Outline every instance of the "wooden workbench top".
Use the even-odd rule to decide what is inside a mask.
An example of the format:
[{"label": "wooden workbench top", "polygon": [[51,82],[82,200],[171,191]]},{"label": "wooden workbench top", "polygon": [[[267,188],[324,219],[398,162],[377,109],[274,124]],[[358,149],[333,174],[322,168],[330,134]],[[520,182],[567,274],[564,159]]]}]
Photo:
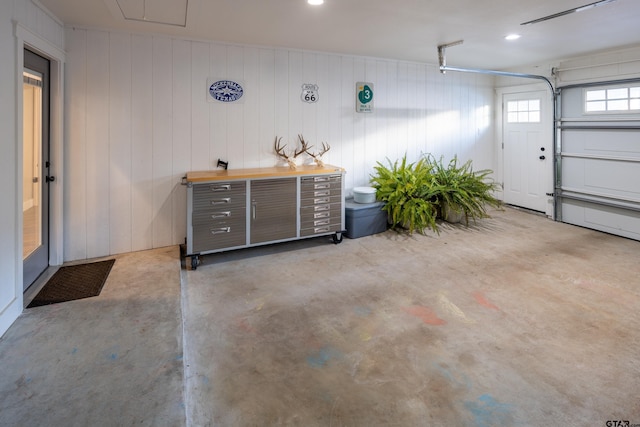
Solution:
[{"label": "wooden workbench top", "polygon": [[292,176],[319,174],[341,173],[345,172],[343,168],[325,164],[323,168],[316,165],[299,165],[295,170],[287,166],[263,168],[239,169],[200,171],[194,171],[186,173],[186,182],[198,182],[215,181],[237,179],[247,179]]}]

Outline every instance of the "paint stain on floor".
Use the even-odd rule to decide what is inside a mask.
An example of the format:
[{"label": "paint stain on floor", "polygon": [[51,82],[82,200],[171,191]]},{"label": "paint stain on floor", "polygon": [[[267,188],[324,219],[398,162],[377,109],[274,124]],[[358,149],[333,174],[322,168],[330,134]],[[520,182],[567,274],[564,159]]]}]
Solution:
[{"label": "paint stain on floor", "polygon": [[454,387],[466,390],[472,390],[472,383],[468,376],[464,373],[456,373],[444,366],[440,363],[435,363],[434,366],[437,372],[443,377]]},{"label": "paint stain on floor", "polygon": [[251,325],[247,319],[243,317],[236,320],[236,327],[242,331],[246,333],[248,333],[255,334],[256,332],[255,328]]},{"label": "paint stain on floor", "polygon": [[487,308],[495,310],[499,310],[499,308],[488,300],[485,296],[483,292],[479,291],[477,291],[472,294],[477,302],[481,305]]},{"label": "paint stain on floor", "polygon": [[271,296],[271,294],[267,294],[267,295],[257,298],[254,299],[250,301],[246,301],[246,304],[252,306],[254,311],[258,312],[262,310],[268,300]]},{"label": "paint stain on floor", "polygon": [[423,306],[410,306],[402,308],[407,313],[422,320],[425,324],[437,326],[446,324],[446,320],[439,318],[435,312],[431,309],[427,307]]},{"label": "paint stain on floor", "polygon": [[442,310],[457,318],[463,322],[469,324],[475,323],[475,321],[468,318],[464,312],[456,305],[448,299],[444,293],[440,292],[438,296],[438,303]]},{"label": "paint stain on floor", "polygon": [[114,361],[118,359],[120,350],[119,346],[116,345],[111,347],[103,352],[103,354],[104,358],[110,361]]},{"label": "paint stain on floor", "polygon": [[362,331],[359,336],[361,341],[366,342],[371,340],[372,338],[372,334],[366,331]]},{"label": "paint stain on floor", "polygon": [[321,368],[326,366],[330,360],[338,358],[342,356],[341,352],[334,348],[329,346],[325,346],[309,355],[306,360],[308,365],[314,368]]},{"label": "paint stain on floor", "polygon": [[513,410],[513,405],[500,402],[492,396],[488,394],[483,394],[475,401],[465,401],[464,404],[465,408],[470,412],[473,417],[474,423],[477,427],[486,427],[508,425],[513,425],[513,418],[512,414]]},{"label": "paint stain on floor", "polygon": [[372,312],[371,308],[370,308],[366,306],[355,306],[353,310],[356,315],[360,317],[368,317]]}]

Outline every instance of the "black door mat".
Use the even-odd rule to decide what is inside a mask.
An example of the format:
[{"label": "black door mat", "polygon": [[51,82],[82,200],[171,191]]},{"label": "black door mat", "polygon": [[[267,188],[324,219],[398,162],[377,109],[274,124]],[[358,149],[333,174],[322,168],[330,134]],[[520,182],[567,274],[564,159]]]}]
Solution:
[{"label": "black door mat", "polygon": [[115,261],[115,259],[109,260],[61,267],[49,280],[27,307],[30,308],[74,300],[97,296],[101,291]]}]

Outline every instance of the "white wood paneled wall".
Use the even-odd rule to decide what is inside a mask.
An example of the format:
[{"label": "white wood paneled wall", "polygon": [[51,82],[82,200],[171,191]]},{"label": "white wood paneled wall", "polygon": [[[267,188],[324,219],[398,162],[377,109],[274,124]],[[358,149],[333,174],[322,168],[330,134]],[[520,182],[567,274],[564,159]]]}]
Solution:
[{"label": "white wood paneled wall", "polygon": [[2,0],[3,2],[12,3],[14,8],[13,19],[22,26],[35,34],[55,48],[60,49],[64,49],[65,33],[63,24],[37,1],[27,0]]},{"label": "white wood paneled wall", "polygon": [[[323,160],[347,169],[345,186],[349,194],[354,186],[367,185],[376,161],[395,160],[406,154],[413,161],[423,153],[473,159],[475,168],[493,168],[493,80],[485,75],[442,74],[432,65],[302,51],[185,40],[165,37],[79,29],[67,29],[67,129],[65,197],[65,260],[80,259],[183,243],[186,232],[186,190],[179,182],[186,171],[214,169],[218,158],[229,161],[230,168],[270,167],[278,163],[272,148],[276,134],[292,148],[299,133],[314,145],[327,141],[332,147]],[[244,81],[244,102],[229,105],[207,102],[207,78],[226,78]],[[374,114],[355,113],[355,82],[374,82]],[[300,100],[303,83],[319,85],[319,103],[307,104]]]}]

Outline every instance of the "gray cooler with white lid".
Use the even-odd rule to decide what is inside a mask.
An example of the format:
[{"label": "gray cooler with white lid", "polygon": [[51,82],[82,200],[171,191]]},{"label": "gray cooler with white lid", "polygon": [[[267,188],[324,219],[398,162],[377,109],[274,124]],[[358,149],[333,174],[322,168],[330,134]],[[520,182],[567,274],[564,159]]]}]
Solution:
[{"label": "gray cooler with white lid", "polygon": [[345,235],[349,238],[353,239],[387,231],[387,213],[382,210],[384,202],[362,203],[357,203],[352,199],[345,199],[345,214],[346,230]]}]

